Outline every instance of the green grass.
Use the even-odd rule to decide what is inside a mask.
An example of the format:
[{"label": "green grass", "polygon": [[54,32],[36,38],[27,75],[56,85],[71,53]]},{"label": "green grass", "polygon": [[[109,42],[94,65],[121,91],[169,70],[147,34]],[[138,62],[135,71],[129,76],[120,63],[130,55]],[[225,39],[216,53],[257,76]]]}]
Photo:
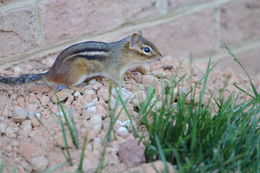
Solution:
[{"label": "green grass", "polygon": [[[207,90],[207,83],[209,75],[212,69],[210,60],[205,74],[197,84],[203,84],[197,101],[195,95],[195,90],[198,90],[197,85],[186,92],[175,92],[178,84],[183,80],[185,76],[177,81],[173,79],[164,88],[160,96],[156,95],[155,89],[151,88],[145,101],[139,106],[141,122],[145,127],[147,131],[140,140],[145,144],[146,148],[145,154],[148,161],[161,160],[165,163],[169,162],[176,166],[178,172],[184,173],[193,172],[260,172],[260,131],[259,127],[260,101],[260,97],[250,77],[250,83],[253,94],[239,87],[238,91],[248,95],[248,101],[238,100],[235,94],[224,97],[218,98],[211,96],[209,100],[205,100],[204,97]],[[165,166],[165,172],[169,171]],[[217,110],[213,107],[217,105]],[[231,53],[231,48],[228,52]]]}]

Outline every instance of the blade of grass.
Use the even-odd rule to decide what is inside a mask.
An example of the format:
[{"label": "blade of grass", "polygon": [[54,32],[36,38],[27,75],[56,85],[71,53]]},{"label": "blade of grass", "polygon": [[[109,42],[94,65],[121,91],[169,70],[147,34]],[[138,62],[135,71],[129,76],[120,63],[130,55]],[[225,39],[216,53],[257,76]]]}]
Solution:
[{"label": "blade of grass", "polygon": [[56,96],[58,107],[61,111],[65,120],[66,124],[66,125],[68,128],[70,135],[71,138],[74,145],[75,145],[76,149],[80,148],[79,147],[78,142],[78,138],[74,135],[77,134],[77,131],[74,131],[74,129],[71,124],[71,123],[68,119],[67,113],[66,113],[62,104],[60,101],[60,100],[57,95]]},{"label": "blade of grass", "polygon": [[236,85],[235,86],[238,90],[239,88],[239,90],[252,98],[256,98],[255,97],[245,90],[240,87]]},{"label": "blade of grass", "polygon": [[75,140],[75,145],[77,150],[78,148],[76,147],[80,145],[79,144],[78,141],[79,143],[78,138],[78,130],[77,130],[73,115],[72,111],[70,110],[68,110],[68,114],[70,119],[70,121],[72,125],[73,132]]},{"label": "blade of grass", "polygon": [[65,126],[61,118],[60,119],[60,123],[62,131],[63,140],[65,145],[65,149],[67,154],[66,157],[68,163],[72,166],[73,165],[72,160],[69,149],[68,142],[66,134]]},{"label": "blade of grass", "polygon": [[127,116],[130,121],[131,125],[133,129],[134,135],[136,137],[140,137],[140,136],[134,124],[131,116],[128,111],[126,107],[126,104],[122,98],[120,92],[120,91],[121,90],[115,89],[117,94],[117,97],[123,108],[123,109],[125,112]]},{"label": "blade of grass", "polygon": [[228,45],[227,43],[223,42],[222,43],[224,47],[228,52],[234,60],[234,61],[238,63],[238,64],[243,70],[248,78],[250,82],[251,87],[256,97],[259,95],[253,82],[249,74],[245,68],[241,63],[234,52],[232,50]]},{"label": "blade of grass", "polygon": [[169,173],[169,166],[164,154],[163,150],[161,145],[157,134],[155,134],[155,139],[159,153],[160,158],[163,162],[165,167],[164,171],[165,173]]},{"label": "blade of grass", "polygon": [[80,162],[78,167],[77,170],[79,173],[83,173],[83,164],[85,153],[87,142],[88,144],[87,137],[85,137],[84,140],[81,153],[80,158]]}]

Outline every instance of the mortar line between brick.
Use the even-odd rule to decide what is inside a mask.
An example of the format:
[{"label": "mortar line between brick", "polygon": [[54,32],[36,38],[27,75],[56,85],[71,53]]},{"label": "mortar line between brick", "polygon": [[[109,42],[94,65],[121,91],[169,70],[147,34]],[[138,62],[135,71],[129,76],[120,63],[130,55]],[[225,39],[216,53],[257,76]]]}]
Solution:
[{"label": "mortar line between brick", "polygon": [[[136,28],[144,28],[157,25],[175,20],[188,15],[201,11],[205,9],[209,9],[214,8],[226,3],[234,1],[235,0],[218,0],[216,1],[203,3],[201,2],[195,5],[189,7],[177,9],[172,11],[168,13],[150,17],[150,18],[143,19],[132,22],[130,22],[126,29],[130,30],[132,29],[128,29],[129,27]],[[119,27],[121,26],[117,26],[116,29]]]},{"label": "mortar line between brick", "polygon": [[[234,48],[232,48],[233,52],[236,54],[237,54],[252,50],[257,48],[260,49],[260,38],[259,40],[255,40],[250,42],[245,42],[242,44]],[[219,53],[215,53],[217,54],[211,56],[214,61],[218,61],[228,56],[229,55],[227,51],[223,48],[222,49],[217,52]],[[210,56],[206,56],[204,57],[196,58],[195,62],[196,61],[199,62],[207,62],[209,57]],[[238,58],[240,58],[239,56]]]},{"label": "mortar line between brick", "polygon": [[8,12],[10,10],[17,8],[25,7],[30,5],[34,4],[34,0],[24,0],[26,1],[18,2],[20,1],[6,4],[0,6],[0,12],[3,13]]},{"label": "mortar line between brick", "polygon": [[205,4],[197,4],[190,7],[186,8],[177,9],[173,11],[166,14],[163,14],[139,20],[132,22],[125,23],[118,26],[113,27],[103,32],[99,33],[90,33],[82,35],[78,38],[72,39],[69,41],[55,45],[52,45],[52,47],[48,47],[36,50],[26,55],[23,55],[15,57],[8,58],[8,60],[3,59],[3,63],[0,64],[0,68],[9,66],[13,64],[17,64],[23,61],[36,58],[39,57],[47,56],[49,54],[55,53],[77,42],[81,42],[83,41],[101,38],[105,37],[112,34],[119,34],[127,32],[134,30],[141,29],[157,25],[175,20],[181,17],[186,16],[205,9],[205,8],[209,9],[212,8],[217,7],[225,3],[235,1],[233,0],[217,0],[212,2],[208,2]]},{"label": "mortar line between brick", "polygon": [[37,41],[37,44],[41,46],[42,45],[43,45],[44,40],[43,29],[42,18],[42,14],[41,10],[40,5],[41,0],[35,0],[35,2],[36,10],[35,8],[36,13],[35,18],[37,31],[37,35],[39,35],[39,37]]}]

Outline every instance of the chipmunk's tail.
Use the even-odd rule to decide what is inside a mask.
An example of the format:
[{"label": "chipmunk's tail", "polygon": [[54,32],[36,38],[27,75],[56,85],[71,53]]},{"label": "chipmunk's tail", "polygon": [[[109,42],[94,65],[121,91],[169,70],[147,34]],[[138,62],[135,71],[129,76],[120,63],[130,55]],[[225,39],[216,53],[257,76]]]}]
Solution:
[{"label": "chipmunk's tail", "polygon": [[13,84],[24,84],[26,83],[38,81],[42,79],[47,73],[41,73],[37,74],[24,74],[18,77],[8,77],[0,76],[0,83]]}]

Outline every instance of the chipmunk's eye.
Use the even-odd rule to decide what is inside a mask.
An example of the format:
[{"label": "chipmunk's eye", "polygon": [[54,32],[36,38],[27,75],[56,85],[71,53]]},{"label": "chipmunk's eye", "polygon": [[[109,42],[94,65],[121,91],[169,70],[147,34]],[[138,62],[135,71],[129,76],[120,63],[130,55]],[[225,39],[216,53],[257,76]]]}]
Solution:
[{"label": "chipmunk's eye", "polygon": [[147,53],[151,52],[151,49],[148,47],[144,47],[143,50]]}]

